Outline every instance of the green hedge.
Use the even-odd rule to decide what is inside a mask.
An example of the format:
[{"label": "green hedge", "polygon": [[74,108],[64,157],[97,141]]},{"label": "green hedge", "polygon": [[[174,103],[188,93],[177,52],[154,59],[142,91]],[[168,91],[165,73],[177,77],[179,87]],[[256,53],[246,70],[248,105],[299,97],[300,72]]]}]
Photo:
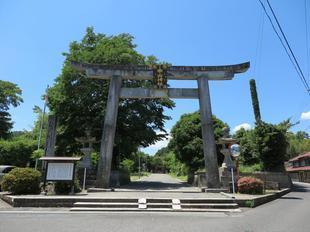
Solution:
[{"label": "green hedge", "polygon": [[1,185],[4,191],[8,191],[15,195],[22,194],[36,194],[40,193],[40,187],[41,173],[38,171],[31,168],[15,168],[3,177],[3,180]]},{"label": "green hedge", "polygon": [[31,156],[33,152],[37,149],[37,145],[35,140],[27,139],[23,139],[21,140],[0,140],[0,164],[11,165],[23,167],[27,165],[27,163],[28,163],[32,161]]}]

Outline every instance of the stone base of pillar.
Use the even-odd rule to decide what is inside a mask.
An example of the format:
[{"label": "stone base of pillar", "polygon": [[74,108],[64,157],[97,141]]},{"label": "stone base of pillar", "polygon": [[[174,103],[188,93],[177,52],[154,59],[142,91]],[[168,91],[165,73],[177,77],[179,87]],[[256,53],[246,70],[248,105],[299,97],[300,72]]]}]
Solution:
[{"label": "stone base of pillar", "polygon": [[112,170],[110,178],[110,187],[119,187],[123,185],[129,184],[130,182],[130,176],[129,172],[122,170]]},{"label": "stone base of pillar", "polygon": [[[220,167],[219,170],[220,176],[221,186],[226,189],[230,189],[232,186],[232,177],[231,170],[226,167]],[[237,174],[235,170],[234,169],[233,175],[234,173],[234,179],[235,185],[237,180],[236,178],[236,174]]]}]

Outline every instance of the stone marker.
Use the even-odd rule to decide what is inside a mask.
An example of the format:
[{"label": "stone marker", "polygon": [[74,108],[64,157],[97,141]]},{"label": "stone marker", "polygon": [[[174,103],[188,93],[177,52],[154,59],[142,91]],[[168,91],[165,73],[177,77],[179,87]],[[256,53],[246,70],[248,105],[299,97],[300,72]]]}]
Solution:
[{"label": "stone marker", "polygon": [[44,151],[45,156],[47,156],[51,157],[55,156],[55,152],[56,136],[56,129],[57,119],[55,115],[49,115],[48,118],[48,125],[46,138],[45,149],[45,153]]}]

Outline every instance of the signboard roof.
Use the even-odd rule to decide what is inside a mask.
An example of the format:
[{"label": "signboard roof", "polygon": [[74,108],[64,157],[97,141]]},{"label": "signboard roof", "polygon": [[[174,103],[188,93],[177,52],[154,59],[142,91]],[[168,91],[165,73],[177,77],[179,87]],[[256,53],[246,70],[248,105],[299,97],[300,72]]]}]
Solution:
[{"label": "signboard roof", "polygon": [[47,161],[77,161],[81,160],[82,157],[42,157],[38,160]]}]

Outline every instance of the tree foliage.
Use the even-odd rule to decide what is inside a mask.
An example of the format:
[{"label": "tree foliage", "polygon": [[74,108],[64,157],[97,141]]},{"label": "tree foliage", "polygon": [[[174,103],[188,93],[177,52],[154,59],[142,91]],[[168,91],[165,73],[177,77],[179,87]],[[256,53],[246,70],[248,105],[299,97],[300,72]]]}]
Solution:
[{"label": "tree foliage", "polygon": [[287,120],[279,124],[272,124],[261,121],[257,123],[254,129],[247,131],[243,129],[236,132],[235,137],[238,139],[241,146],[241,160],[244,165],[251,165],[258,164],[262,166],[263,170],[268,171],[284,171],[284,162],[287,158],[287,151],[289,143],[287,137],[287,132],[291,125],[290,121]]},{"label": "tree foliage", "polygon": [[[171,130],[171,134],[172,138],[169,144],[169,148],[174,151],[177,158],[189,168],[189,171],[195,171],[200,168],[204,168],[204,158],[203,151],[202,136],[200,115],[197,111],[193,113],[187,114],[182,115],[180,119]],[[217,140],[224,135],[222,130],[224,127],[228,127],[228,125],[217,118],[213,115],[213,124],[215,140]],[[219,164],[223,159],[223,155],[219,152],[220,148],[220,145],[217,145],[217,151]]]},{"label": "tree foliage", "polygon": [[0,139],[7,139],[9,136],[10,131],[13,125],[11,121],[11,116],[8,111],[10,107],[11,106],[16,107],[23,101],[21,97],[22,90],[21,92],[21,90],[17,85],[7,81],[0,80]]},{"label": "tree foliage", "polygon": [[256,149],[255,138],[254,130],[246,130],[242,128],[236,132],[234,136],[237,139],[240,146],[240,161],[241,161],[243,165],[251,165],[259,163],[260,161],[258,150]]},{"label": "tree foliage", "polygon": [[250,82],[250,87],[252,102],[254,112],[256,123],[259,123],[261,121],[261,117],[259,103],[258,97],[257,95],[256,84],[254,79],[251,79]]},{"label": "tree foliage", "polygon": [[0,164],[11,165],[19,166],[20,167],[24,167],[32,161],[31,157],[33,152],[37,149],[37,145],[36,141],[30,138],[25,137],[21,137],[19,138],[14,138],[10,140],[0,140]]},{"label": "tree foliage", "polygon": [[[78,146],[73,137],[82,137],[86,128],[91,128],[94,136],[100,139],[101,137],[108,91],[109,82],[104,80],[87,79],[84,73],[78,72],[70,66],[70,61],[99,64],[105,64],[140,65],[158,61],[153,57],[147,58],[136,51],[132,36],[128,34],[122,34],[115,36],[108,36],[98,33],[97,35],[92,28],[87,28],[86,36],[79,42],[72,42],[68,53],[64,53],[66,59],[61,74],[56,78],[54,86],[50,88],[48,92],[50,109],[57,115],[59,128],[57,140],[57,152],[62,154],[78,152]],[[168,99],[157,100],[143,99],[140,100],[126,99],[120,101],[118,114],[114,153],[121,154],[122,157],[130,156],[131,153],[136,151],[139,145],[145,147],[156,142],[166,136],[163,123],[171,118],[163,114],[164,107],[172,108],[174,104]],[[123,85],[132,87],[139,86],[148,86],[152,83],[148,81],[124,81]],[[159,136],[155,130],[165,132]]]},{"label": "tree foliage", "polygon": [[259,124],[257,124],[254,130],[255,138],[255,144],[262,163],[265,171],[284,171],[284,162],[286,159],[286,155],[288,144],[286,136],[287,131],[290,126],[290,121],[285,121],[277,125],[275,125],[261,121]]},{"label": "tree foliage", "polygon": [[303,131],[299,131],[295,133],[297,134],[292,133],[288,133],[287,135],[288,139],[288,144],[289,142],[287,153],[287,159],[290,159],[305,152],[309,152],[310,150],[310,141],[309,134]]}]

